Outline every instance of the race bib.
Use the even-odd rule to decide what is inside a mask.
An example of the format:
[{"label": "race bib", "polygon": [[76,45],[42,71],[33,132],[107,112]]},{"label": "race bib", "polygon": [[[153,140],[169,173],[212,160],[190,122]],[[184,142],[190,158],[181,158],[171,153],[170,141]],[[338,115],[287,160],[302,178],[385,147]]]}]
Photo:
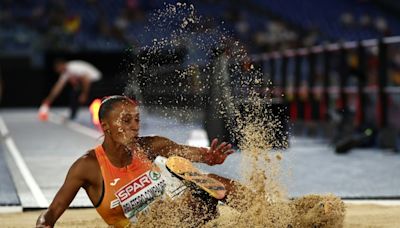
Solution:
[{"label": "race bib", "polygon": [[119,204],[122,208],[125,215],[132,223],[136,222],[136,217],[137,213],[144,211],[155,199],[161,196],[167,196],[172,199],[183,194],[186,188],[187,188],[181,180],[168,171],[165,164],[167,159],[164,157],[159,156],[155,159],[153,169],[146,172],[118,190],[115,194]]},{"label": "race bib", "polygon": [[161,174],[159,172],[152,170],[146,172],[117,191],[115,194],[121,206],[126,217],[134,221],[136,220],[135,215],[140,212],[147,208],[149,204],[164,193],[165,186],[166,184],[165,180],[161,178]]}]

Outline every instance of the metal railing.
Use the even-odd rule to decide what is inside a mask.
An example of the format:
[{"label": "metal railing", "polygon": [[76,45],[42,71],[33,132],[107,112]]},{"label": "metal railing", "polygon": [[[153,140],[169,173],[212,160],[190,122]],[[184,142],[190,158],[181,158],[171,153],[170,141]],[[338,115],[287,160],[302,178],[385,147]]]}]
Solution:
[{"label": "metal railing", "polygon": [[[400,109],[400,36],[382,38],[320,45],[307,48],[293,49],[278,52],[264,53],[251,56],[253,63],[259,65],[264,73],[265,80],[271,80],[276,94],[282,93],[289,107],[292,121],[301,120],[310,120],[325,121],[329,118],[326,110],[334,109],[338,110],[349,109],[355,109],[355,122],[359,125],[372,120],[376,127],[384,128],[390,124],[389,118],[396,108]],[[371,108],[376,111],[366,113]],[[394,121],[400,126],[400,120]],[[309,113],[316,113],[310,117]]]}]

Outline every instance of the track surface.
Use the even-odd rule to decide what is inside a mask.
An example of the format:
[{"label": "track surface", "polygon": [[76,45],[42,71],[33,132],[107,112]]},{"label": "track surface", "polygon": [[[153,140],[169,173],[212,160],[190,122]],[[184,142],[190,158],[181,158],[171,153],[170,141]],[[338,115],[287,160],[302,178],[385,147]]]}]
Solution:
[{"label": "track surface", "polygon": [[[53,110],[55,114],[49,122],[39,122],[36,117],[36,110],[32,109],[1,110],[0,115],[9,133],[3,136],[0,155],[0,206],[13,205],[20,205],[24,208],[31,208],[44,207],[50,202],[63,182],[69,167],[78,157],[101,142],[101,133],[91,126],[89,113],[83,109],[76,122],[72,123],[63,120],[60,116],[66,116],[66,109]],[[311,193],[333,193],[339,196],[349,198],[400,198],[400,179],[398,175],[400,168],[400,155],[375,149],[361,150],[357,149],[346,155],[336,155],[328,144],[322,140],[305,138],[291,138],[291,149],[283,152],[282,168],[283,172],[282,180],[288,191],[289,196],[294,197]],[[182,120],[178,118],[166,118],[151,111],[142,112],[141,121],[141,135],[147,135],[152,134],[166,136],[179,143],[206,146],[208,142],[204,131],[199,120]],[[240,168],[241,152],[231,154],[223,165],[210,167],[202,164],[197,164],[201,169],[235,179],[240,179]],[[82,189],[73,202],[71,207],[87,207],[92,205]],[[6,143],[7,136],[14,142],[15,148],[10,148],[10,143]],[[15,153],[20,153],[21,160],[16,159]],[[22,168],[25,164],[26,170]]]}]

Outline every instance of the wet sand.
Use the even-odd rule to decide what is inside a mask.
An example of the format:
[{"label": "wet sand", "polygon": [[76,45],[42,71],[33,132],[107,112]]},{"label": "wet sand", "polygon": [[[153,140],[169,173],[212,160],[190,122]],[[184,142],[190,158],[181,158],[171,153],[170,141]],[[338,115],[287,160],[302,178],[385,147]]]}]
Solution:
[{"label": "wet sand", "polygon": [[[400,227],[400,206],[363,205],[351,204],[346,204],[346,214],[344,222],[344,227],[392,227],[390,228]],[[68,209],[63,215],[57,224],[57,227],[107,227],[94,209]],[[37,218],[41,211],[27,211],[29,212],[5,214],[0,214],[0,227],[33,227]],[[221,220],[228,208],[221,207]]]}]

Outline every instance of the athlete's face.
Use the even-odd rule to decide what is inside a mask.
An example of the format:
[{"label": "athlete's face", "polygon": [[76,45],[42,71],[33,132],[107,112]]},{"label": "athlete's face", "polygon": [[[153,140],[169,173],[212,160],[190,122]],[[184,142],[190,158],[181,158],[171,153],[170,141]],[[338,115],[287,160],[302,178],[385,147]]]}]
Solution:
[{"label": "athlete's face", "polygon": [[130,147],[137,141],[139,130],[139,106],[127,101],[123,101],[118,103],[114,104],[113,109],[109,113],[106,122],[108,126],[109,133],[114,141],[123,145]]}]

